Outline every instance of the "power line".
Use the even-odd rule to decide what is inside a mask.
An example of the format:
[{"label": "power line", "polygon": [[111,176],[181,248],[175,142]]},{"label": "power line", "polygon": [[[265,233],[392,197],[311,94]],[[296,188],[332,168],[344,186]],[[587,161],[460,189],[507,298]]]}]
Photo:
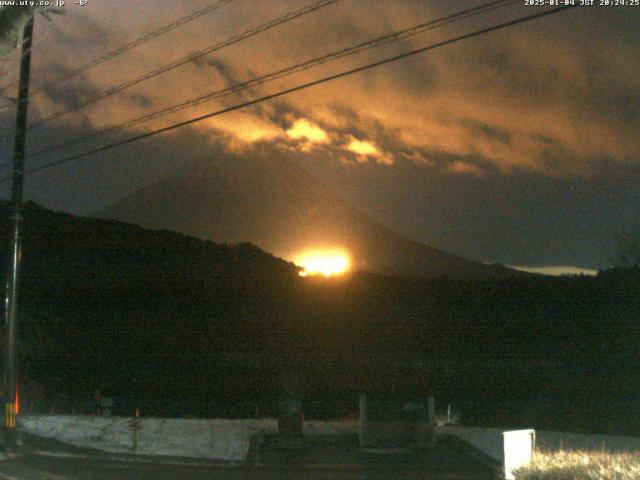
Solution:
[{"label": "power line", "polygon": [[321,0],[295,11],[294,11],[241,33],[205,49],[201,50],[133,79],[110,88],[98,95],[74,106],[68,109],[46,117],[30,125],[29,129],[33,129],[86,106],[94,103],[161,74],[196,60],[211,53],[215,52],[272,28],[335,3],[340,0]]},{"label": "power line", "polygon": [[126,52],[151,40],[169,32],[183,25],[212,12],[225,5],[235,0],[219,0],[213,4],[192,13],[140,37],[124,45],[119,48],[94,59],[55,79],[44,83],[32,91],[32,95],[40,93],[54,85],[63,81],[68,80],[102,63],[112,59]]},{"label": "power line", "polygon": [[307,69],[371,49],[375,48],[449,24],[519,2],[519,0],[500,0],[491,2],[395,32],[362,43],[311,59],[248,81],[230,86],[163,109],[128,121],[124,123],[102,129],[87,135],[52,146],[30,154],[27,158],[31,158],[89,141],[123,129],[168,115],[212,100],[217,99],[260,85],[289,76]]},{"label": "power line", "polygon": [[[31,173],[44,170],[94,154],[137,141],[230,112],[234,111],[266,101],[354,74],[406,58],[418,54],[491,32],[564,11],[576,7],[576,5],[569,5],[542,12],[521,17],[449,39],[374,62],[292,87],[252,100],[164,127],[153,131],[142,134],[52,162],[30,169],[26,172]],[[6,180],[11,177],[4,177],[2,181]]]}]

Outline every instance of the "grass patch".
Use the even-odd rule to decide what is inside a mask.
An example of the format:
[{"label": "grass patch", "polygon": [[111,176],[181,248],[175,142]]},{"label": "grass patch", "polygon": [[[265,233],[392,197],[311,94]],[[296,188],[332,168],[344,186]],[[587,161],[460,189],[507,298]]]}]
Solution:
[{"label": "grass patch", "polygon": [[546,452],[536,451],[530,464],[517,470],[514,474],[517,480],[640,480],[640,452],[634,453],[618,453],[575,451]]}]

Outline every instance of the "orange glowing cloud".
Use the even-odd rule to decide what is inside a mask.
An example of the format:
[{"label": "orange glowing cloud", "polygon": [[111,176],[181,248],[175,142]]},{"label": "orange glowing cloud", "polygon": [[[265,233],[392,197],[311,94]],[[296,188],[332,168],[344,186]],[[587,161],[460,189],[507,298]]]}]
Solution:
[{"label": "orange glowing cloud", "polygon": [[[640,145],[637,141],[637,97],[640,90],[640,63],[630,38],[635,24],[622,8],[604,15],[566,13],[539,21],[542,29],[533,24],[434,50],[430,52],[282,97],[281,104],[296,113],[294,118],[284,118],[271,101],[238,115],[228,114],[200,124],[216,130],[230,146],[248,148],[262,141],[296,140],[295,149],[330,148],[333,138],[347,138],[341,149],[356,157],[354,164],[372,162],[389,165],[404,152],[422,149],[447,156],[437,167],[423,161],[424,155],[405,157],[429,168],[442,168],[450,173],[479,174],[477,167],[458,160],[473,157],[502,175],[526,170],[548,175],[577,175],[586,173],[590,164],[638,164]],[[135,86],[76,114],[63,116],[57,124],[67,128],[88,124],[96,130],[276,71],[454,11],[453,2],[339,2],[323,10],[252,37],[232,47]],[[280,17],[291,9],[290,2],[274,1],[230,5],[90,70],[51,94],[34,96],[34,118],[63,110],[73,97],[65,100],[66,89],[76,96],[87,97],[222,40],[264,19]],[[36,70],[47,74],[47,68],[73,68],[80,58],[89,59],[104,53],[105,44],[64,40],[86,37],[87,24],[115,45],[129,38],[152,17],[159,26],[188,13],[190,8],[164,9],[150,1],[133,15],[113,16],[111,3],[96,2],[91,9],[77,9],[69,21],[55,23],[62,33],[49,43],[65,46],[56,50],[57,55],[35,55]],[[268,94],[464,33],[502,20],[500,14],[428,32],[384,47],[298,72],[294,77],[271,82],[252,92],[255,96]],[[137,132],[155,129],[243,102],[241,94],[213,101],[134,127]],[[509,18],[525,13],[526,8],[515,5],[502,11]],[[544,50],[545,41],[555,45],[552,55]],[[282,129],[283,120],[288,121],[288,129]],[[359,138],[347,136],[357,130]],[[322,127],[308,119],[318,119]]]},{"label": "orange glowing cloud", "polygon": [[365,156],[378,156],[381,154],[376,147],[371,143],[366,141],[362,141],[352,137],[351,141],[346,147],[346,149],[358,155]]},{"label": "orange glowing cloud", "polygon": [[257,142],[275,140],[283,135],[282,129],[275,125],[245,112],[235,112],[227,116],[220,116],[197,125],[198,128],[206,132],[211,132],[214,137],[221,133],[227,137],[227,145],[231,151],[240,151],[248,147]]},{"label": "orange glowing cloud", "polygon": [[381,151],[372,143],[368,141],[358,139],[352,136],[348,144],[343,148],[355,154],[358,162],[363,163],[371,159],[373,159],[380,164],[393,165],[393,157],[389,154]]},{"label": "orange glowing cloud", "polygon": [[483,176],[485,173],[481,168],[476,165],[460,161],[455,161],[450,165],[449,170],[451,173],[460,174],[465,174],[477,176]]},{"label": "orange glowing cloud", "polygon": [[330,142],[330,138],[326,131],[325,131],[317,125],[305,119],[298,119],[293,124],[286,132],[289,137],[296,140],[304,140],[311,143],[318,143],[325,144]]}]

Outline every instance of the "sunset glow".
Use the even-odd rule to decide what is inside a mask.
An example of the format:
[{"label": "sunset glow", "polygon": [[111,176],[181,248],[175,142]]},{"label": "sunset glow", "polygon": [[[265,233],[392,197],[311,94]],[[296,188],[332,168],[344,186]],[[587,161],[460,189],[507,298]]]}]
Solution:
[{"label": "sunset glow", "polygon": [[327,277],[342,275],[350,269],[351,265],[351,261],[348,254],[343,251],[337,250],[315,250],[302,253],[294,259],[294,263],[304,269],[299,272],[300,276],[310,276],[321,275]]},{"label": "sunset glow", "polygon": [[293,139],[303,139],[313,143],[328,143],[330,139],[326,132],[318,126],[305,119],[298,119],[286,132],[289,137]]},{"label": "sunset glow", "polygon": [[376,147],[371,143],[366,141],[362,141],[355,138],[352,138],[346,149],[358,155],[367,156],[377,156],[381,154]]}]

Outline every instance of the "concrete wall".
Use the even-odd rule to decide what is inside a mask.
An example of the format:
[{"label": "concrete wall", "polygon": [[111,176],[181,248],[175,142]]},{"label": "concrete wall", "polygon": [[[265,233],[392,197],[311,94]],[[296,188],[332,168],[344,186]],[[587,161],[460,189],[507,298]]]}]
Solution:
[{"label": "concrete wall", "polygon": [[443,427],[437,427],[436,431],[437,435],[451,435],[461,439],[470,445],[484,453],[493,459],[500,462],[504,460],[503,442],[502,433],[504,430],[499,429],[473,428],[454,426],[445,426]]},{"label": "concrete wall", "polygon": [[[225,420],[221,419],[203,420],[142,418],[140,425],[138,450],[139,454],[179,456],[227,460],[245,460],[248,451],[250,440],[254,434],[277,433],[277,420]],[[24,416],[19,418],[18,426],[21,430],[41,436],[56,439],[76,446],[93,448],[116,453],[132,453],[133,434],[127,425],[131,418],[63,415],[45,415],[43,416]]]},{"label": "concrete wall", "polygon": [[[178,456],[238,461],[244,460],[248,453],[251,438],[255,435],[277,433],[278,425],[276,419],[257,419],[235,420],[218,419],[204,420],[141,418],[138,449],[139,454]],[[44,437],[53,438],[76,446],[93,448],[116,453],[132,453],[133,435],[127,424],[132,418],[65,415],[44,415],[40,416],[20,416],[18,422],[18,429]],[[357,422],[323,422],[312,421],[305,422],[304,435],[333,435],[357,433]]]},{"label": "concrete wall", "polygon": [[427,396],[418,401],[409,401],[381,399],[361,393],[359,397],[359,447],[395,447],[399,446],[414,447],[425,447],[433,444],[435,437],[435,404],[432,396]]},{"label": "concrete wall", "polygon": [[[546,431],[536,431],[536,448],[547,451],[570,450],[603,451],[616,452],[631,452],[640,451],[640,438],[604,435],[594,435]],[[463,440],[492,458],[500,462],[504,461],[503,441],[502,434],[505,429],[477,428],[455,426],[437,427],[437,433],[443,435],[453,435]]]}]

